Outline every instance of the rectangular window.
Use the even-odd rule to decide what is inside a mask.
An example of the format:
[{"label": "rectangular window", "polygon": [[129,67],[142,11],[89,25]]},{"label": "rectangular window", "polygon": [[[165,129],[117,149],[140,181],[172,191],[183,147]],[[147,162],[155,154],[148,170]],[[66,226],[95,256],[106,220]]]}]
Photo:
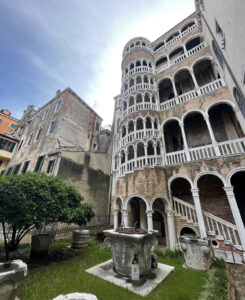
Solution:
[{"label": "rectangular window", "polygon": [[56,160],[54,159],[55,160],[50,160],[48,165],[47,172],[48,174],[53,173],[55,165]]},{"label": "rectangular window", "polygon": [[25,161],[22,169],[21,173],[26,173],[28,169],[30,162],[31,161]]},{"label": "rectangular window", "polygon": [[100,125],[97,121],[96,123],[95,130],[98,131],[100,130]]},{"label": "rectangular window", "polygon": [[222,29],[219,25],[217,21],[218,20],[215,20],[216,34],[218,39],[221,44],[221,48],[224,49],[225,47],[225,37],[224,33]]},{"label": "rectangular window", "polygon": [[36,139],[34,140],[38,140],[40,136],[42,130],[42,126],[41,128],[39,128],[36,135]]},{"label": "rectangular window", "polygon": [[44,114],[42,120],[46,119],[48,117],[49,109],[47,109]]},{"label": "rectangular window", "polygon": [[40,172],[41,171],[45,156],[43,155],[41,156],[39,156],[37,160],[36,166],[35,167],[34,172]]},{"label": "rectangular window", "polygon": [[5,151],[10,152],[12,153],[14,149],[15,145],[15,143],[3,138],[0,138],[0,150],[4,150]]},{"label": "rectangular window", "polygon": [[50,125],[50,128],[48,133],[50,134],[53,133],[56,125],[56,120],[53,120]]},{"label": "rectangular window", "polygon": [[55,111],[58,112],[60,109],[62,104],[62,100],[59,100],[57,103]]},{"label": "rectangular window", "polygon": [[13,169],[13,174],[18,174],[21,166],[21,164],[16,165]]},{"label": "rectangular window", "polygon": [[32,141],[33,133],[29,136],[29,137],[27,141],[27,145],[30,145],[31,141]]},{"label": "rectangular window", "polygon": [[23,141],[22,139],[18,147],[18,152],[21,148],[23,143]]},{"label": "rectangular window", "polygon": [[8,169],[6,175],[10,175],[12,171],[12,167]]},{"label": "rectangular window", "polygon": [[18,128],[17,127],[17,125],[12,123],[11,123],[9,127],[9,128],[14,129]]},{"label": "rectangular window", "polygon": [[33,126],[34,126],[39,123],[40,119],[40,116],[37,116],[34,121]]}]

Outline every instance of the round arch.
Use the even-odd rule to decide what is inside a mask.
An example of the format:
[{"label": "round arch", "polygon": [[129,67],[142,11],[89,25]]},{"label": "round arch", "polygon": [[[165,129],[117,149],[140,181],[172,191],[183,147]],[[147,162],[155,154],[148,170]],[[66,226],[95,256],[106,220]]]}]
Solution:
[{"label": "round arch", "polygon": [[186,66],[185,66],[181,68],[176,70],[172,76],[173,80],[175,78],[176,74],[177,74],[183,71],[187,70],[190,74],[191,76],[191,73],[192,69],[190,67]]},{"label": "round arch", "polygon": [[198,63],[205,60],[215,61],[215,59],[211,56],[202,56],[204,57],[200,57],[195,60],[192,64],[190,68],[191,68],[192,71],[194,67],[197,63]]},{"label": "round arch", "polygon": [[117,200],[120,200],[121,204],[121,209],[123,206],[123,200],[121,196],[119,195],[115,195],[114,199],[113,203],[114,201],[113,206],[114,210],[119,208],[118,207],[117,205],[118,205],[117,201],[118,202]]},{"label": "round arch", "polygon": [[149,203],[146,198],[139,194],[135,194],[128,196],[125,201],[124,206],[123,208],[127,210],[128,209],[128,205],[131,199],[135,197],[138,198],[139,198],[145,202],[146,206],[146,210],[150,210],[150,206]]},{"label": "round arch", "polygon": [[157,82],[157,86],[163,82],[164,80],[169,79],[170,81],[173,80],[173,77],[169,76],[164,76],[166,77],[162,78],[158,81]]},{"label": "round arch", "polygon": [[153,210],[153,205],[156,199],[161,199],[165,207],[165,212],[169,212],[172,211],[172,208],[169,200],[164,197],[163,195],[159,194],[155,196],[154,196],[151,201],[150,204],[150,209]]},{"label": "round arch", "polygon": [[212,171],[204,171],[206,172],[202,172],[195,177],[194,182],[194,188],[198,188],[198,180],[205,175],[212,175],[218,177],[222,182],[224,186],[224,187],[228,187],[227,182],[222,175],[216,172]]},{"label": "round arch", "polygon": [[169,118],[168,118],[162,122],[161,126],[162,130],[163,130],[166,123],[173,120],[177,121],[179,124],[180,125],[181,124],[181,120],[179,118],[175,117],[171,117]]},{"label": "round arch", "polygon": [[199,37],[201,39],[203,39],[203,35],[200,33],[196,33],[198,34],[193,35],[187,39],[186,38],[185,42],[181,45],[186,46],[186,44],[190,42],[192,40]]},{"label": "round arch", "polygon": [[231,179],[233,175],[239,172],[245,172],[245,167],[239,167],[237,168],[236,168],[232,170],[228,173],[227,177],[226,178],[227,184],[230,188],[232,186],[231,183]]},{"label": "round arch", "polygon": [[238,109],[238,107],[234,101],[226,99],[223,99],[219,100],[213,103],[209,104],[205,111],[206,113],[207,114],[208,114],[210,109],[215,106],[221,104],[226,104],[230,106],[234,109]]},{"label": "round arch", "polygon": [[194,110],[189,110],[182,115],[181,119],[181,123],[184,123],[184,119],[189,115],[193,113],[200,113],[204,118],[205,120],[206,114],[203,110],[199,109],[192,109]]},{"label": "round arch", "polygon": [[199,237],[199,233],[194,226],[188,224],[184,224],[180,226],[179,226],[177,230],[177,236],[179,239],[182,229],[184,228],[188,228],[194,231],[197,237],[198,235]]},{"label": "round arch", "polygon": [[187,180],[189,183],[192,189],[194,188],[194,185],[191,179],[185,175],[179,174],[177,175],[175,175],[171,177],[168,181],[168,187],[170,192],[171,190],[171,184],[174,180],[178,178]]}]

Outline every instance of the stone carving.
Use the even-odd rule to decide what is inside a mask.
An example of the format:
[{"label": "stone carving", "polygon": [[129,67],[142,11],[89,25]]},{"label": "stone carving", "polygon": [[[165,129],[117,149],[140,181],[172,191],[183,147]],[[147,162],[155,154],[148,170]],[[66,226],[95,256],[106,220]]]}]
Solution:
[{"label": "stone carving", "polygon": [[194,236],[181,236],[179,239],[181,249],[183,250],[184,254],[185,262],[185,266],[188,268],[199,270],[209,270],[210,266],[212,262],[212,258],[211,245],[210,240],[206,239],[199,238]]},{"label": "stone carving", "polygon": [[243,264],[243,262],[242,257],[238,254],[234,252],[233,251],[233,256],[231,251],[215,250],[214,252],[214,256],[219,259],[224,259],[224,261],[230,263],[234,263],[234,259],[237,264]]}]

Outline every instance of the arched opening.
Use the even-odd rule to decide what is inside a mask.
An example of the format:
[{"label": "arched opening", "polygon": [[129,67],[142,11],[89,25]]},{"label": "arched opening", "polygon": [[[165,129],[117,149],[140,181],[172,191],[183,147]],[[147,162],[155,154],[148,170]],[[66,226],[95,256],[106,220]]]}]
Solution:
[{"label": "arched opening", "polygon": [[180,236],[191,236],[189,237],[193,236],[196,236],[196,233],[192,228],[188,227],[183,227],[180,232]]},{"label": "arched opening", "polygon": [[161,151],[160,142],[159,141],[157,142],[156,151],[157,155],[161,155]]},{"label": "arched opening", "polygon": [[162,103],[173,98],[174,98],[174,94],[173,87],[171,80],[168,78],[166,79],[165,79],[158,85],[159,93],[160,103]]},{"label": "arched opening", "polygon": [[156,96],[152,95],[152,103],[155,103],[155,97]]},{"label": "arched opening", "polygon": [[180,126],[178,121],[174,120],[169,120],[164,126],[164,138],[166,150],[167,153],[183,150],[183,140],[181,131]]},{"label": "arched opening", "polygon": [[142,130],[143,128],[143,122],[142,118],[138,118],[136,122],[136,130]]},{"label": "arched opening", "polygon": [[142,77],[141,76],[137,76],[136,79],[136,84],[138,84],[142,83]]},{"label": "arched opening", "polygon": [[132,159],[134,159],[134,148],[131,144],[128,148],[128,161]]},{"label": "arched opening", "polygon": [[146,93],[144,97],[144,102],[150,102],[150,98],[148,93]]},{"label": "arched opening", "polygon": [[128,68],[126,68],[125,71],[126,75],[128,72]]},{"label": "arched opening", "polygon": [[208,113],[209,113],[209,119],[217,142],[220,142],[228,140],[240,138],[244,136],[240,125],[233,110],[230,105],[224,104],[218,104],[212,107],[211,107]]},{"label": "arched opening", "polygon": [[129,99],[129,106],[133,106],[134,104],[134,98],[131,96]]},{"label": "arched opening", "polygon": [[137,67],[141,66],[141,62],[139,61],[140,60],[136,61],[136,67]]},{"label": "arched opening", "polygon": [[134,46],[134,44],[132,44],[131,43],[130,48],[133,48]]},{"label": "arched opening", "polygon": [[152,129],[151,117],[150,119],[150,117],[146,117],[146,129]]},{"label": "arched opening", "polygon": [[147,155],[150,156],[154,155],[154,149],[153,142],[152,141],[148,141],[147,146]]},{"label": "arched opening", "polygon": [[163,57],[157,60],[155,66],[158,67],[161,65],[163,65],[167,63],[167,61],[168,61],[166,56]]},{"label": "arched opening", "polygon": [[234,193],[239,211],[245,228],[245,183],[245,171],[239,171],[232,176],[231,180],[231,184],[234,188]]},{"label": "arched opening", "polygon": [[144,42],[142,42],[142,46],[146,46],[146,43]]},{"label": "arched opening", "polygon": [[184,178],[178,177],[179,178],[175,178],[171,183],[171,192],[172,196],[177,198],[190,204],[194,205],[194,202],[191,190],[191,186],[188,180]]},{"label": "arched opening", "polygon": [[126,84],[124,84],[124,90],[125,92],[128,88],[128,85]]},{"label": "arched opening", "polygon": [[137,94],[136,99],[136,103],[141,103],[143,101],[142,96],[141,94]]},{"label": "arched opening", "polygon": [[153,84],[153,79],[154,78],[150,77],[150,84]]},{"label": "arched opening", "polygon": [[163,41],[157,45],[154,49],[154,51],[158,50],[160,48],[165,45],[165,42]]},{"label": "arched opening", "polygon": [[136,44],[136,46],[140,46],[140,41],[137,41]]},{"label": "arched opening", "polygon": [[125,163],[125,153],[123,149],[121,152],[121,164]]},{"label": "arched opening", "polygon": [[191,112],[185,117],[184,122],[184,128],[185,130],[188,147],[191,148],[205,145],[211,143],[211,140],[207,125],[202,114],[197,112]]},{"label": "arched opening", "polygon": [[144,83],[149,83],[148,77],[145,75],[144,76],[144,81],[143,79]]},{"label": "arched opening", "polygon": [[170,42],[172,40],[176,37],[180,35],[180,33],[178,32],[176,32],[170,36],[166,41],[166,43]]},{"label": "arched opening", "polygon": [[144,59],[143,62],[143,66],[147,66],[147,63]]},{"label": "arched opening", "polygon": [[154,120],[154,129],[158,129],[158,119],[156,117]]},{"label": "arched opening", "polygon": [[184,48],[182,47],[180,47],[171,52],[169,56],[170,60],[173,60],[179,56],[182,56],[180,55],[184,54]]},{"label": "arched opening", "polygon": [[140,157],[145,156],[144,145],[142,142],[139,142],[137,145],[137,157]]},{"label": "arched opening", "polygon": [[235,87],[233,89],[233,95],[242,113],[245,119],[245,100],[243,96],[239,90]]},{"label": "arched opening", "polygon": [[199,194],[201,206],[203,211],[206,211],[214,215],[234,224],[234,221],[231,209],[225,192],[223,188],[223,182],[215,175],[208,174],[200,177],[198,181]]},{"label": "arched opening", "polygon": [[211,60],[207,59],[201,61],[196,63],[193,68],[194,74],[196,79],[199,86],[202,86],[207,84],[221,77],[216,69],[215,71],[212,65]]},{"label": "arched opening", "polygon": [[189,23],[181,29],[181,32],[183,32],[194,25],[195,25],[195,22],[193,21]]},{"label": "arched opening", "polygon": [[131,71],[134,67],[134,64],[132,62],[130,65],[130,69]]},{"label": "arched opening", "polygon": [[136,228],[148,229],[147,228],[147,223],[146,206],[145,202],[140,198],[138,197],[134,197],[130,199],[128,205],[129,212],[128,213],[128,225],[129,227],[133,227],[135,224]]},{"label": "arched opening", "polygon": [[126,136],[126,127],[124,126],[122,126],[122,137]]},{"label": "arched opening", "polygon": [[116,198],[115,203],[115,207],[117,211],[118,209],[118,225],[117,223],[115,227],[118,228],[120,225],[121,227],[122,221],[122,216],[121,212],[122,206],[122,202],[120,198]]},{"label": "arched opening", "polygon": [[165,206],[161,198],[157,198],[154,202],[152,207],[154,212],[153,215],[153,229],[158,231],[157,236],[158,241],[159,245],[166,246],[168,245],[166,237],[167,230],[166,217],[165,210]]},{"label": "arched opening", "polygon": [[131,77],[129,85],[130,87],[134,86],[134,79],[132,78]]},{"label": "arched opening", "polygon": [[193,80],[189,71],[189,70],[184,69],[186,70],[181,70],[174,76],[176,89],[178,95],[181,95],[185,93],[194,89],[194,85]]},{"label": "arched opening", "polygon": [[196,37],[190,40],[190,41],[186,43],[186,47],[187,51],[188,51],[194,48],[200,44],[201,43],[201,39],[200,37]]},{"label": "arched opening", "polygon": [[125,100],[123,103],[123,110],[124,112],[127,108],[127,102]]},{"label": "arched opening", "polygon": [[131,119],[131,121],[129,121],[128,126],[128,133],[130,133],[134,131],[134,123]]}]

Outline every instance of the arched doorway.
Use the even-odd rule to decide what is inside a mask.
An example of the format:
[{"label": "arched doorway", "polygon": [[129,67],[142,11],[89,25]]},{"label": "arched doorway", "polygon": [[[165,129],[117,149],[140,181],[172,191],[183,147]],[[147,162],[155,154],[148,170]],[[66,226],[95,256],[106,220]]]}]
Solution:
[{"label": "arched doorway", "polygon": [[231,177],[231,183],[234,188],[234,192],[238,208],[240,212],[241,217],[243,222],[244,228],[245,226],[245,184],[244,186],[245,178],[245,171],[240,171],[236,173]]},{"label": "arched doorway", "polygon": [[158,232],[157,236],[159,245],[166,246],[170,245],[169,244],[167,240],[167,226],[165,210],[165,206],[162,199],[161,198],[157,198],[154,202],[152,207],[154,212],[153,215],[153,229],[158,231]]},{"label": "arched doorway", "polygon": [[146,203],[141,198],[136,196],[131,198],[128,203],[128,226],[131,227],[136,226],[136,228],[148,229],[147,228],[147,222],[146,207]]},{"label": "arched doorway", "polygon": [[185,226],[183,227],[182,227],[180,231],[179,236],[185,236],[183,235],[188,236],[197,236],[196,232],[191,228],[186,226]]}]

